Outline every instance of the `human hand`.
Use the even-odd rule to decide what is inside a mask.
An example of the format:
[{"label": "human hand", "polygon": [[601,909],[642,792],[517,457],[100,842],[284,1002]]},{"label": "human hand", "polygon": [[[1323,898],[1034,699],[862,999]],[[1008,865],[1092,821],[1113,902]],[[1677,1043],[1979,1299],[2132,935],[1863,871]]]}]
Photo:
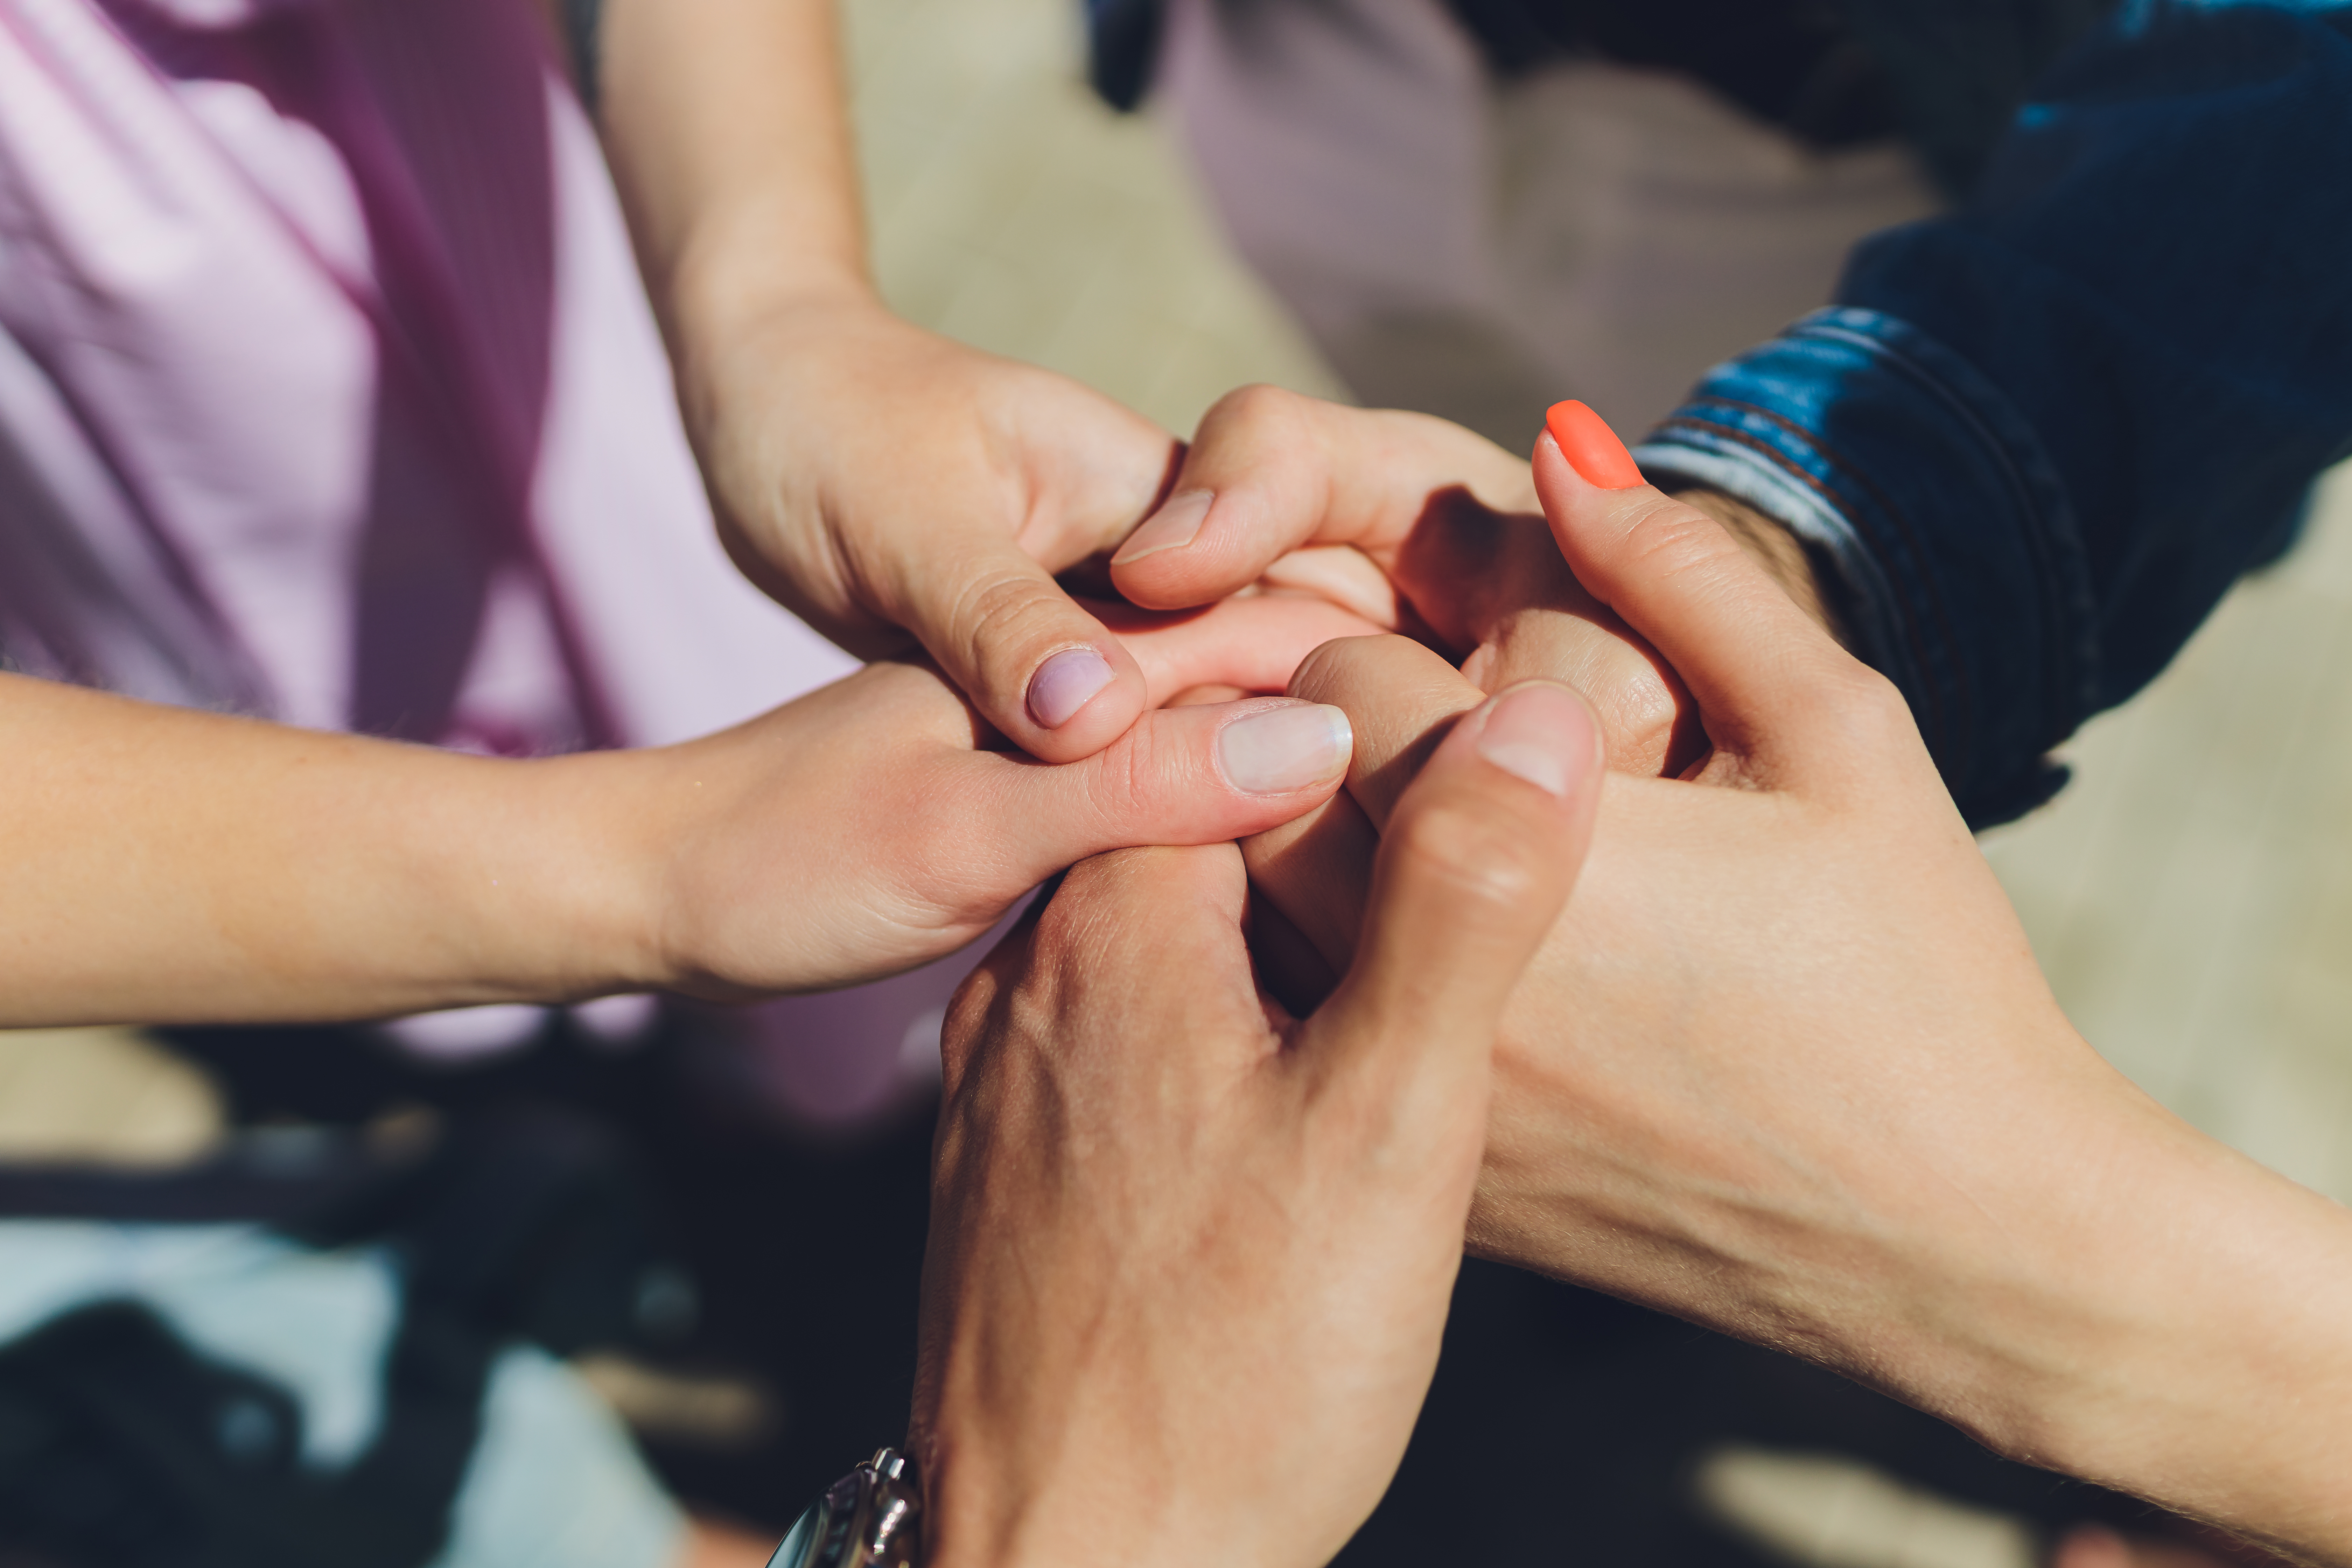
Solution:
[{"label": "human hand", "polygon": [[[2352,1561],[2352,1494],[2342,1479],[2352,1433],[2352,1346],[2339,1321],[2352,1286],[2352,1242],[2343,1213],[2192,1131],[2108,1068],[2068,1026],[1895,691],[1830,642],[1708,519],[1642,486],[1602,490],[1580,477],[1544,437],[1535,473],[1562,549],[1580,578],[1659,649],[1687,683],[1714,748],[1691,782],[1612,778],[1577,893],[1506,1012],[1486,1164],[1469,1229],[1473,1248],[1814,1359],[1953,1421],[2000,1453],[2074,1474],[2327,1561]],[[1327,648],[1304,666],[1293,692],[1348,707],[1359,731],[1349,795],[1247,846],[1253,876],[1333,968],[1345,964],[1362,857],[1433,727],[1479,697],[1424,650],[1383,638]]]},{"label": "human hand", "polygon": [[754,582],[825,634],[869,659],[923,647],[996,728],[1029,754],[1057,763],[1092,754],[1127,730],[1145,705],[1140,674],[1096,619],[1066,600],[1049,574],[1113,546],[1151,506],[1172,463],[1175,441],[1138,416],[1065,378],[967,349],[895,318],[871,284],[837,51],[835,7],[826,0],[605,0],[600,30],[602,131],[646,283],[672,352],[685,418],[730,552]]},{"label": "human hand", "polygon": [[[1612,769],[1648,775],[1676,773],[1705,748],[1683,688],[1647,644],[1580,584],[1560,556],[1540,515],[1527,462],[1464,428],[1423,415],[1346,408],[1261,385],[1229,394],[1202,420],[1167,501],[1113,556],[1112,579],[1135,604],[1163,609],[1212,602],[1250,584],[1323,595],[1381,626],[1433,638],[1482,690],[1494,691],[1522,679],[1560,679],[1585,693],[1601,720]],[[1743,541],[1818,618],[1827,618],[1805,554],[1783,530],[1727,499],[1707,497],[1705,504],[1743,529]]]},{"label": "human hand", "polygon": [[1065,377],[972,350],[901,321],[860,290],[790,296],[701,337],[680,363],[688,419],[730,554],[762,589],[854,653],[876,658],[919,645],[1014,745],[1045,761],[1065,762],[1097,752],[1129,728],[1147,704],[1143,673],[1099,618],[1071,600],[1051,575],[1109,549],[1149,510],[1175,458],[1176,441],[1139,416]]},{"label": "human hand", "polygon": [[[635,907],[657,911],[639,958],[646,985],[724,998],[838,985],[878,977],[948,953],[982,933],[1023,894],[1076,860],[1118,846],[1218,842],[1277,823],[1328,796],[1345,768],[1349,735],[1339,712],[1276,699],[1153,711],[1096,756],[1056,766],[990,747],[995,738],[961,694],[927,665],[886,660],[735,730],[674,748],[568,760],[602,782],[585,787],[621,864],[639,866]],[[1241,670],[1257,684],[1278,683],[1308,646],[1361,625],[1327,604],[1244,600],[1156,626],[1121,617],[1150,702],[1235,668],[1235,643],[1263,667]]]},{"label": "human hand", "polygon": [[1307,1564],[1326,1562],[1369,1513],[1394,1471],[1433,1370],[1486,1122],[1489,1051],[1501,1003],[1568,892],[1598,795],[1598,731],[1572,692],[1537,683],[1510,690],[1459,724],[1396,805],[1371,878],[1361,963],[1313,1016],[1295,1020],[1263,995],[1244,944],[1247,888],[1233,846],[1125,851],[1079,864],[1037,916],[987,959],[957,998],[945,1033],[946,1097],[938,1140],[913,1445],[925,1481],[932,1564]]}]

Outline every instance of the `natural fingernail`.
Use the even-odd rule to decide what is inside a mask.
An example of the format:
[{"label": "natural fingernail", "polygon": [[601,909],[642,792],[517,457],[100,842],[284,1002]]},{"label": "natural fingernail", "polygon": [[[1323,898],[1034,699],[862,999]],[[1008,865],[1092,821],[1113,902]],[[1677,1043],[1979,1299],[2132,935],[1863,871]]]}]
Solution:
[{"label": "natural fingernail", "polygon": [[1114,671],[1101,654],[1092,647],[1081,647],[1060,651],[1045,661],[1034,674],[1028,689],[1027,705],[1033,719],[1045,729],[1057,729],[1069,721],[1094,696],[1113,681]]},{"label": "natural fingernail", "polygon": [[1214,492],[1198,489],[1172,495],[1155,513],[1139,524],[1112,558],[1112,565],[1126,564],[1160,552],[1189,545],[1196,536],[1214,500]]},{"label": "natural fingernail", "polygon": [[1490,763],[1557,796],[1565,797],[1590,772],[1595,762],[1595,730],[1589,710],[1574,693],[1563,687],[1545,682],[1532,682],[1508,690],[1496,700],[1475,742],[1476,752]]},{"label": "natural fingernail", "polygon": [[1283,793],[1306,788],[1340,776],[1348,765],[1352,751],[1352,731],[1345,711],[1334,706],[1302,703],[1262,710],[1228,722],[1219,736],[1219,760],[1228,780],[1239,789],[1255,794]]},{"label": "natural fingernail", "polygon": [[1645,482],[1638,466],[1611,426],[1583,402],[1570,399],[1552,405],[1547,412],[1547,426],[1560,450],[1577,473],[1597,488],[1614,489],[1640,486]]}]

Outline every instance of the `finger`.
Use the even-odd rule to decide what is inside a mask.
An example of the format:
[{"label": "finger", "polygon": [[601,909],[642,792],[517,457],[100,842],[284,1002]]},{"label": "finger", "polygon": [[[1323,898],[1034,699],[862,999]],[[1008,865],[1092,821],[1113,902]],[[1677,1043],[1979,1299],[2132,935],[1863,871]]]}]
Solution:
[{"label": "finger", "polygon": [[1811,621],[1714,519],[1649,487],[1607,426],[1580,405],[1562,404],[1535,447],[1535,483],[1560,548],[1580,580],[1662,653],[1694,695],[1713,743],[1740,753],[1801,763],[1812,725],[1824,714],[1823,694],[1863,669]]},{"label": "finger", "polygon": [[1243,940],[1248,887],[1234,847],[1223,845],[1120,849],[1083,859],[1038,900],[958,990],[942,1028],[942,1053],[950,1093],[955,1093],[989,1040],[1043,1026],[1056,1051],[1081,1052],[1099,1046],[1127,1051],[1155,1039],[1180,1041],[1196,1056],[1229,1044],[1254,1054],[1269,1036]]},{"label": "finger", "polygon": [[1581,614],[1544,607],[1523,608],[1501,617],[1462,667],[1463,675],[1484,690],[1494,691],[1525,679],[1542,678],[1568,685],[1585,696],[1601,721],[1611,769],[1637,776],[1676,776],[1707,749],[1696,704],[1664,659],[1609,609],[1596,604]]},{"label": "finger", "polygon": [[1303,545],[1353,545],[1381,564],[1411,532],[1433,493],[1450,487],[1475,491],[1495,506],[1527,499],[1526,470],[1510,454],[1454,425],[1416,414],[1352,409],[1259,385],[1227,395],[1204,416],[1166,502],[1112,556],[1112,576],[1124,596],[1149,608],[1170,609],[1213,602],[1255,581],[1278,558]]},{"label": "finger", "polygon": [[1292,697],[1334,705],[1347,712],[1356,735],[1348,791],[1376,830],[1384,831],[1396,802],[1442,740],[1446,727],[1459,715],[1480,706],[1487,696],[1437,654],[1407,637],[1389,637],[1344,639],[1318,647],[1303,664],[1289,688]]},{"label": "finger", "polygon": [[1379,634],[1383,629],[1328,601],[1287,595],[1260,595],[1227,599],[1200,610],[1172,614],[1150,613],[1129,605],[1081,600],[1119,639],[1143,672],[1148,701],[1156,708],[1193,687],[1222,687],[1245,693],[1281,693],[1303,660],[1315,647],[1333,639]]},{"label": "finger", "polygon": [[1128,734],[1096,756],[1056,766],[1003,754],[972,753],[967,765],[982,772],[985,800],[968,856],[996,858],[991,885],[1027,887],[1085,858],[1127,846],[1202,844],[1234,839],[1276,826],[1331,797],[1344,777],[1353,744],[1347,716],[1336,708],[1277,698],[1157,710],[1144,715]]},{"label": "finger", "polygon": [[1359,805],[1344,791],[1291,821],[1241,840],[1244,861],[1254,889],[1320,958],[1333,983],[1352,963],[1369,896],[1379,836]]},{"label": "finger", "polygon": [[1373,1125],[1416,1125],[1473,1165],[1483,1136],[1487,1071],[1493,1043],[1509,994],[1566,902],[1588,846],[1601,790],[1603,758],[1598,723],[1580,696],[1557,683],[1529,682],[1509,689],[1456,722],[1394,809],[1375,863],[1372,894],[1355,962],[1331,999],[1302,1030],[1301,1057],[1324,1056],[1323,1070],[1359,1088],[1383,1112],[1366,1119]]},{"label": "finger", "polygon": [[1041,565],[1008,537],[945,532],[898,585],[885,611],[914,633],[949,677],[1015,746],[1046,762],[1067,762],[1097,753],[1126,731],[1147,705],[1147,681],[1132,657],[1101,622],[1073,601]]},{"label": "finger", "polygon": [[1486,696],[1431,650],[1404,637],[1342,639],[1315,650],[1292,684],[1292,696],[1334,704],[1348,712],[1356,737],[1348,793],[1244,842],[1244,862],[1255,885],[1338,973],[1346,971],[1357,950],[1381,826],[1389,820],[1394,804],[1459,715],[1480,707]]}]

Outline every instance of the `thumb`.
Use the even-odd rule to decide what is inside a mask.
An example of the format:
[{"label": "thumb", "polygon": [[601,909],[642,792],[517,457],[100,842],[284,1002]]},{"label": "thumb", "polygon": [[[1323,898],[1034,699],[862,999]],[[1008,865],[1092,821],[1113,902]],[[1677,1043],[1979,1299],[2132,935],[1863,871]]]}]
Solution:
[{"label": "thumb", "polygon": [[1458,721],[1394,808],[1380,844],[1362,937],[1346,979],[1302,1030],[1302,1057],[1386,1109],[1372,1122],[1391,1126],[1419,1118],[1435,1139],[1457,1130],[1470,1096],[1481,1128],[1491,1047],[1508,996],[1560,912],[1585,857],[1601,788],[1603,756],[1599,724],[1582,698],[1565,686],[1534,680],[1511,688]]},{"label": "thumb", "polygon": [[1782,759],[1801,760],[1826,709],[1822,698],[1844,679],[1865,670],[1804,614],[1716,520],[1649,487],[1615,433],[1584,404],[1568,401],[1551,408],[1533,456],[1536,488],[1555,538],[1577,578],[1662,654],[1696,699],[1709,739],[1720,749],[1749,756],[1776,751]]},{"label": "thumb", "polygon": [[978,752],[967,763],[995,784],[982,818],[987,847],[971,850],[974,862],[983,855],[1005,872],[1007,887],[1024,889],[1085,858],[1128,847],[1202,845],[1237,839],[1280,825],[1328,800],[1342,784],[1352,752],[1353,734],[1347,714],[1339,708],[1283,699],[1259,699],[1224,704],[1176,707],[1147,712],[1124,736],[1095,756],[1060,766]]},{"label": "thumb", "polygon": [[1146,679],[1134,659],[1101,622],[1073,601],[1041,565],[1009,538],[942,531],[934,547],[906,571],[889,613],[918,637],[948,676],[1013,744],[1045,762],[1065,762],[1093,755],[1128,731],[1147,705]]}]

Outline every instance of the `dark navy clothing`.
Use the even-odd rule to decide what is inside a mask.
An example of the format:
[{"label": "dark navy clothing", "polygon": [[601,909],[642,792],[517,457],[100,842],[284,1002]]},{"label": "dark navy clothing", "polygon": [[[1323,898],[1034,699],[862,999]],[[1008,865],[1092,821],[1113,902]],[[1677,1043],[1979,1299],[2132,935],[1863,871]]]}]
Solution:
[{"label": "dark navy clothing", "polygon": [[[1561,58],[1588,56],[1633,67],[1672,69],[1702,82],[1752,116],[1822,149],[1903,134],[1949,193],[1969,189],[2028,88],[2060,54],[2114,6],[2115,0],[1443,0],[1496,75],[1509,78]],[[1166,0],[1087,0],[1091,78],[1097,91],[1116,108],[1134,109],[1148,90]],[[1302,0],[1217,0],[1234,8]]]},{"label": "dark navy clothing", "polygon": [[1780,516],[1836,564],[1864,656],[1900,684],[1961,807],[1980,826],[2029,809],[2059,782],[2042,756],[2092,713],[2125,700],[2155,676],[2244,570],[2275,554],[2297,521],[2315,476],[2352,451],[2352,5],[2171,4],[2133,5],[2063,58],[2020,110],[1973,196],[1948,216],[1875,235],[1853,252],[1832,306],[1712,372],[1636,455],[1654,479],[1706,482]]}]

